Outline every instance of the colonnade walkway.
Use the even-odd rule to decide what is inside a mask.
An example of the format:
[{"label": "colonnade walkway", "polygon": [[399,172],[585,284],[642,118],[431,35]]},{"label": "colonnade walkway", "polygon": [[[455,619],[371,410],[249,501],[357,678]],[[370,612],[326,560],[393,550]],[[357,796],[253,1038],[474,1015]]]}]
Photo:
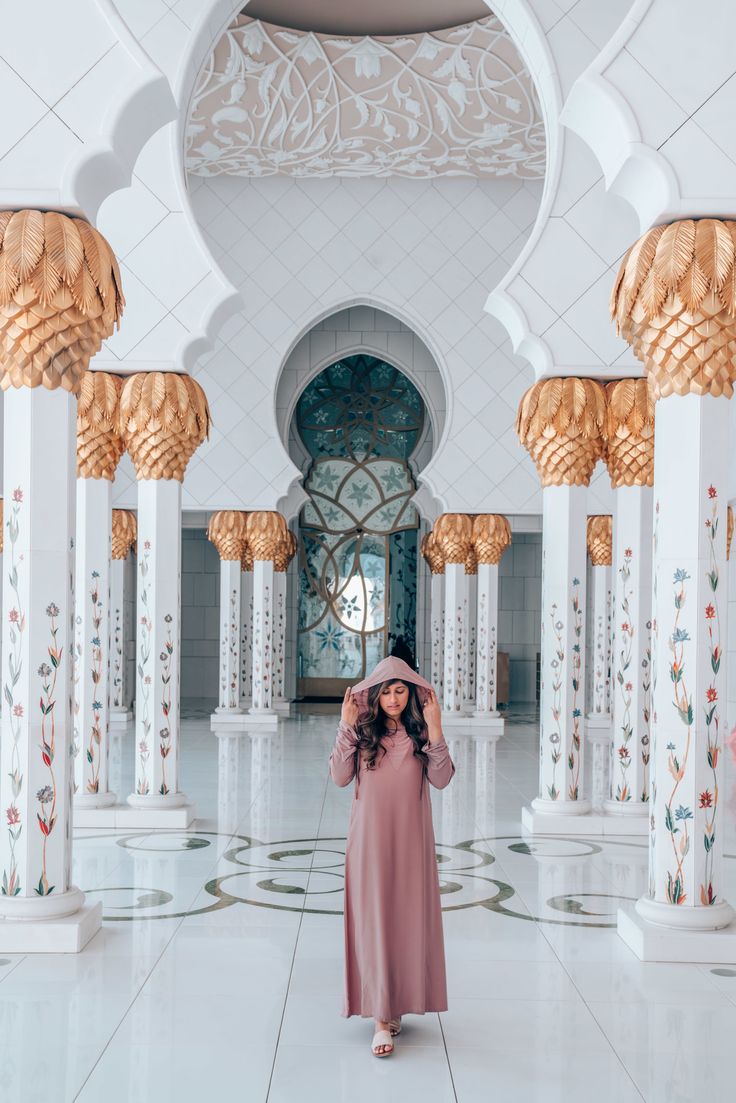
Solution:
[{"label": "colonnade walkway", "polygon": [[[451,733],[457,773],[447,790],[432,793],[443,900],[449,996],[449,1012],[407,1019],[392,1059],[379,1061],[370,1055],[371,1022],[340,1018],[342,954],[342,866],[352,788],[340,790],[327,779],[327,759],[337,716],[304,714],[280,723],[278,731],[217,739],[209,730],[210,701],[183,712],[182,786],[197,804],[197,821],[187,832],[75,831],[73,882],[105,907],[103,928],[80,954],[0,958],[0,1097],[7,1103],[173,1101],[225,1098],[257,1103],[397,1101],[419,1097],[426,1103],[473,1103],[478,1100],[620,1103],[669,1100],[672,1069],[677,1066],[679,1099],[727,1098],[731,1095],[736,1024],[736,969],[702,965],[640,963],[615,933],[616,909],[621,899],[637,899],[647,887],[647,838],[522,838],[519,811],[538,791],[538,720],[532,712],[512,712],[499,739]],[[736,900],[736,769],[726,766],[726,893]],[[123,793],[132,787],[131,724],[111,745],[112,787]]]}]

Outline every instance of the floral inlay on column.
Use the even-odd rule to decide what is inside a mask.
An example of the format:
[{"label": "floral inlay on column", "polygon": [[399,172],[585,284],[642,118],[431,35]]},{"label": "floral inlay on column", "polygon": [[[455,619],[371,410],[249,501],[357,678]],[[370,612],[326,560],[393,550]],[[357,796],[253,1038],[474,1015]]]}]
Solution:
[{"label": "floral inlay on column", "polygon": [[227,510],[213,514],[208,524],[208,538],[217,549],[220,559],[220,664],[219,681],[220,689],[218,711],[238,711],[240,707],[240,620],[241,560],[247,547],[246,527],[248,515],[240,511]]},{"label": "floral inlay on column", "polygon": [[69,916],[65,925],[47,927],[49,946],[67,944],[76,936],[87,940],[100,923],[95,906],[80,916],[85,895],[71,884],[71,850],[73,643],[73,553],[75,416],[92,358],[119,322],[124,304],[118,265],[105,239],[87,221],[54,211],[7,210],[0,212],[0,386],[4,392],[5,497],[7,534],[2,607],[8,619],[2,678],[4,699],[1,748],[0,799],[9,832],[0,839],[3,875],[0,914],[3,928],[14,928],[14,945],[35,948],[44,943],[38,926],[48,920]]},{"label": "floral inlay on column", "polygon": [[[590,379],[568,377],[539,380],[522,397],[517,414],[516,433],[536,464],[543,490],[543,584],[542,605],[548,621],[542,639],[542,675],[540,779],[539,796],[533,803],[534,812],[582,814],[591,808],[582,791],[584,746],[580,735],[585,679],[585,617],[586,517],[584,487],[588,487],[593,471],[604,450],[602,431],[605,414],[605,397],[601,385]],[[566,780],[557,777],[558,762],[565,762]]]},{"label": "floral inlay on column", "polygon": [[152,678],[151,647],[151,640],[153,625],[149,610],[151,584],[149,579],[151,552],[151,542],[145,540],[143,554],[140,558],[138,566],[140,578],[138,600],[143,612],[139,622],[137,671],[140,689],[141,718],[138,745],[138,765],[136,791],[139,795],[147,795],[150,790],[147,774],[147,767],[150,756],[150,739],[151,729],[150,702]]},{"label": "floral inlay on column", "polygon": [[272,713],[273,687],[273,614],[274,564],[280,552],[288,543],[288,528],[282,515],[274,511],[257,511],[247,515],[247,542],[253,558],[254,571],[253,624],[253,675],[252,686],[253,702],[251,713]]},{"label": "floral inlay on column", "polygon": [[285,539],[278,545],[274,561],[274,591],[275,605],[273,650],[274,660],[274,697],[280,704],[285,705],[286,641],[286,620],[287,574],[288,568],[298,549],[297,539],[291,531],[287,531]]},{"label": "floral inlay on column", "polygon": [[633,653],[634,635],[633,613],[630,602],[631,595],[629,586],[631,571],[632,549],[625,549],[623,562],[618,571],[620,586],[617,613],[626,618],[618,623],[616,635],[617,646],[615,679],[622,703],[623,709],[620,726],[620,744],[617,749],[617,761],[615,765],[619,772],[619,777],[616,790],[616,800],[627,801],[631,799],[631,791],[628,784],[628,771],[631,764],[631,751],[630,744],[633,733],[631,710],[634,674],[631,669]]},{"label": "floral inlay on column", "polygon": [[[103,649],[101,639],[102,612],[103,604],[100,599],[99,580],[99,571],[93,571],[91,576],[90,601],[90,623],[94,633],[90,641],[90,674],[93,685],[99,689],[103,672]],[[102,707],[98,691],[92,704],[92,719],[86,751],[86,756],[89,770],[86,788],[89,793],[97,793],[99,788],[100,757],[99,753],[102,741],[102,733],[100,725],[100,712]]]},{"label": "floral inlay on column", "polygon": [[445,602],[443,704],[444,711],[449,714],[460,714],[463,708],[466,677],[467,592],[468,588],[465,566],[472,544],[472,519],[464,514],[443,514],[436,520],[432,531],[436,546],[443,558],[445,567]]},{"label": "floral inlay on column", "polygon": [[[645,365],[650,393],[658,403],[654,484],[657,494],[655,521],[652,700],[652,758],[657,775],[651,779],[650,894],[637,902],[636,909],[642,920],[681,930],[712,932],[733,922],[733,909],[724,901],[720,793],[723,776],[721,705],[724,674],[722,651],[726,606],[722,591],[727,545],[727,509],[718,492],[728,461],[730,413],[725,400],[732,397],[736,368],[736,222],[686,219],[647,231],[623,258],[610,303],[619,330]],[[686,441],[698,441],[685,464],[675,462]]]},{"label": "floral inlay on column", "polygon": [[124,699],[126,678],[125,673],[125,615],[124,604],[125,598],[122,565],[127,558],[136,540],[137,534],[137,522],[134,514],[130,511],[114,509],[112,513],[111,546],[113,581],[111,588],[111,606],[113,619],[112,630],[111,675],[111,703],[113,709],[123,710],[128,702]]},{"label": "floral inlay on column", "polygon": [[496,648],[498,617],[498,577],[500,560],[512,541],[511,527],[505,516],[494,514],[482,514],[474,516],[472,536],[477,565],[477,645],[475,666],[476,696],[476,706],[475,715],[497,714],[496,686],[497,682],[497,652]]},{"label": "floral inlay on column", "polygon": [[24,702],[16,698],[16,688],[23,672],[22,653],[22,642],[26,624],[25,615],[19,589],[19,563],[15,548],[19,537],[23,499],[23,489],[17,486],[13,492],[10,513],[5,522],[8,534],[10,557],[8,580],[12,595],[13,603],[8,613],[10,625],[9,635],[11,646],[7,659],[8,678],[4,684],[3,691],[5,703],[9,711],[9,723],[12,741],[11,766],[9,777],[11,788],[11,802],[6,809],[9,840],[9,866],[3,871],[2,886],[2,895],[14,896],[21,892],[16,855],[16,845],[20,837],[23,825],[22,813],[17,803],[23,788],[23,776],[20,757],[20,744],[23,733]]},{"label": "floral inlay on column", "polygon": [[431,572],[430,597],[430,632],[431,650],[430,655],[431,681],[441,701],[443,694],[443,641],[444,619],[444,558],[434,535],[431,531],[422,538],[420,551]]}]

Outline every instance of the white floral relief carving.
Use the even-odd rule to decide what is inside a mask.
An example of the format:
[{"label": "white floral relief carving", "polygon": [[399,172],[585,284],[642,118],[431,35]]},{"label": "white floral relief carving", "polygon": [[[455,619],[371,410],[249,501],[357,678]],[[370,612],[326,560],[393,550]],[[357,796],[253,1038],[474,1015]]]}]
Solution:
[{"label": "white floral relief carving", "polygon": [[447,30],[402,36],[351,38],[284,29],[239,15],[225,32],[204,66],[193,98],[186,133],[187,171],[208,177],[227,173],[261,177],[274,174],[431,177],[453,175],[508,175],[541,180],[545,172],[545,130],[531,77],[508,33],[494,16]]}]

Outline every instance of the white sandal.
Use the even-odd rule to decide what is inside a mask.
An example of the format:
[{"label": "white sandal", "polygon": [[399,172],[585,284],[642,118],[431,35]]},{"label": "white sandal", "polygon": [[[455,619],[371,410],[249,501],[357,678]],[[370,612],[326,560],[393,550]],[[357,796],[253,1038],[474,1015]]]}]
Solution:
[{"label": "white sandal", "polygon": [[[394,1045],[390,1032],[385,1030],[380,1030],[375,1033],[371,1045],[373,1055],[377,1057],[385,1057],[393,1054]],[[379,1046],[391,1047],[381,1052],[376,1052]]]},{"label": "white sandal", "polygon": [[389,1029],[392,1036],[396,1036],[401,1033],[401,1016],[398,1017],[389,1021]]}]

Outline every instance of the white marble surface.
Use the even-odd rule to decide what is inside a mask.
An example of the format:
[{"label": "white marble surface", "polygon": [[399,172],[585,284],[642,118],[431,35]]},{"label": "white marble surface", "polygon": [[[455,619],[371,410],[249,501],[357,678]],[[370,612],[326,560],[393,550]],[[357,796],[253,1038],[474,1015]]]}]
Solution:
[{"label": "white marble surface", "polygon": [[[3,1103],[197,1101],[214,1095],[256,1103],[402,1101],[410,1095],[427,1103],[478,1103],[492,1097],[520,1103],[589,1100],[593,1084],[597,1103],[728,1098],[733,1087],[732,1041],[736,1027],[736,975],[717,976],[710,966],[640,964],[623,944],[613,926],[619,900],[638,896],[646,884],[646,848],[637,839],[543,840],[525,846],[520,836],[520,807],[535,795],[537,780],[536,726],[531,715],[510,717],[499,743],[476,749],[465,735],[451,737],[459,773],[445,791],[433,794],[443,896],[449,999],[448,1013],[408,1018],[392,1059],[379,1061],[369,1054],[372,1023],[340,1018],[342,933],[341,905],[342,852],[351,794],[328,783],[326,761],[335,721],[331,716],[305,716],[281,723],[278,733],[219,742],[207,729],[212,701],[203,701],[183,723],[182,782],[202,817],[188,833],[75,832],[74,880],[105,907],[104,927],[80,956],[0,954],[0,1097]],[[132,782],[132,727],[112,757],[113,783],[123,792]],[[730,761],[726,779],[727,853],[735,853],[736,776]],[[736,857],[726,860],[729,899],[736,900]]]}]

